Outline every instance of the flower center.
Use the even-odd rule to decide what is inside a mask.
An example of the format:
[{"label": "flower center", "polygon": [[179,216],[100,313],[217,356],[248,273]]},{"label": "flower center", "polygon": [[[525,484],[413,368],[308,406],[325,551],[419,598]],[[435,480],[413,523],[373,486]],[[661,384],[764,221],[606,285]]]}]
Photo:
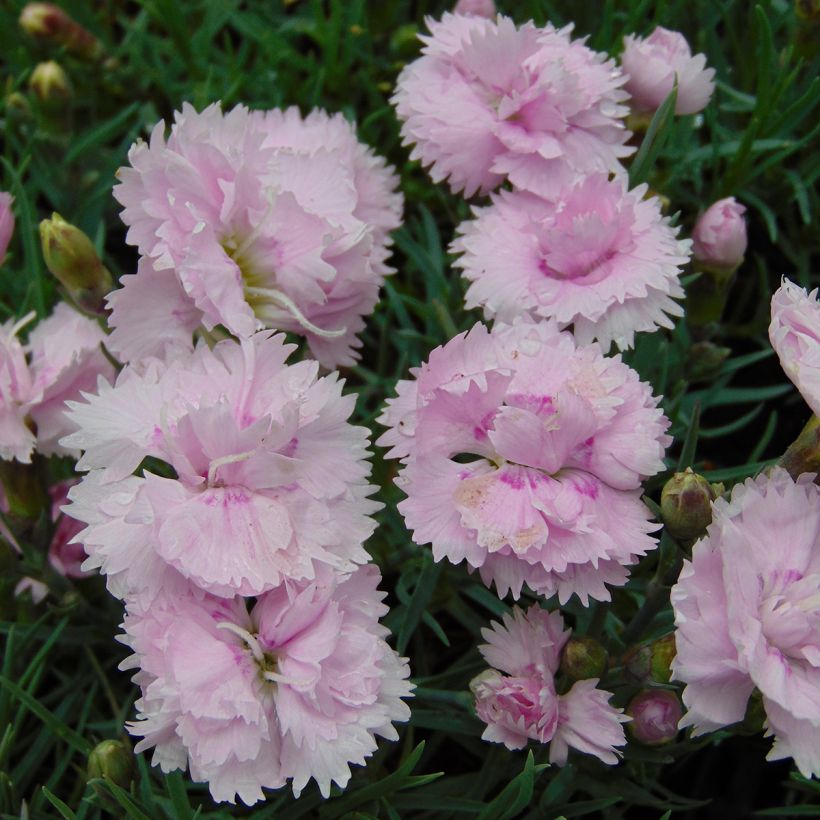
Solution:
[{"label": "flower center", "polygon": [[278,659],[275,653],[263,649],[256,635],[230,621],[223,621],[217,624],[217,628],[231,632],[242,640],[250,652],[259,669],[261,679],[267,683],[274,683],[279,679],[278,670]]}]

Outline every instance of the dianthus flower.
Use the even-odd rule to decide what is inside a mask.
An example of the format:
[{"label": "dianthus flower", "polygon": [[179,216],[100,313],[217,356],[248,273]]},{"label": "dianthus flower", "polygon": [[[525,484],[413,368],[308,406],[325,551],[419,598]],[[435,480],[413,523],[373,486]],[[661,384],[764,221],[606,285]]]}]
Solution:
[{"label": "dianthus flower", "polygon": [[[191,347],[191,330],[200,323],[209,331],[220,325],[242,339],[264,326],[304,334],[313,353],[328,368],[355,362],[356,335],[375,305],[385,273],[390,231],[400,223],[402,200],[392,168],[357,141],[353,127],[341,117],[314,112],[303,120],[294,108],[284,112],[251,112],[240,105],[224,115],[216,104],[199,113],[186,103],[178,114],[166,140],[162,121],[154,128],[149,143],[139,142],[129,151],[130,168],[121,168],[114,194],[123,206],[122,219],[129,226],[128,241],[151,261],[110,298],[113,349],[125,358],[163,353],[169,334],[175,343]],[[152,347],[142,327],[147,314],[158,324],[178,317],[178,332],[166,331]],[[171,305],[156,299],[157,284]]]},{"label": "dianthus flower", "polygon": [[177,595],[161,594],[146,610],[129,603],[122,640],[135,652],[122,666],[138,669],[134,679],[142,688],[142,698],[137,701],[138,720],[128,726],[131,733],[142,737],[135,751],[155,748],[153,762],[167,772],[188,765],[193,781],[207,781],[214,800],[234,802],[236,796],[249,806],[264,798],[262,788],[280,788],[289,779],[296,797],[313,777],[326,798],[332,781],[344,788],[350,777],[350,764],[362,764],[377,748],[375,734],[393,741],[398,737],[392,723],[409,719],[409,709],[402,699],[411,696],[408,665],[384,641],[389,631],[377,622],[388,611],[377,588],[381,576],[374,565],[367,565],[345,578],[324,570],[312,582],[287,582],[259,597],[249,610],[245,598],[220,599],[191,588]]},{"label": "dianthus flower", "polygon": [[417,544],[431,543],[435,560],[464,561],[503,597],[509,590],[517,599],[524,583],[546,597],[557,593],[563,604],[575,592],[586,604],[589,597],[609,601],[606,584],[624,584],[628,566],[657,543],[648,533],[658,528],[641,499],[640,481],[662,469],[668,423],[647,385],[619,357],[605,358],[597,345],[577,346],[572,336],[549,322],[524,319],[510,326],[497,323],[491,334],[482,323],[432,352],[428,362],[413,372],[414,380],[400,381],[380,420],[389,429],[377,443],[393,448],[388,455],[406,461],[397,482],[408,497],[398,505]]},{"label": "dianthus flower", "polygon": [[772,345],[779,357],[781,365],[814,413],[820,416],[820,304],[817,287],[809,293],[785,278],[781,286],[774,295],[771,302],[771,322],[769,328],[769,337]]},{"label": "dianthus flower", "polygon": [[[374,489],[367,483],[367,430],[347,423],[356,397],[342,394],[343,384],[335,373],[318,379],[316,361],[284,364],[295,346],[284,344],[282,336],[263,331],[244,341],[223,340],[212,351],[203,343],[189,356],[179,356],[167,364],[155,362],[140,372],[126,367],[113,387],[101,381],[98,394],[71,404],[70,417],[80,429],[66,441],[84,451],[77,468],[91,472],[68,496],[74,503],[65,510],[89,526],[78,536],[90,558],[83,568],[99,567],[108,577],[109,589],[117,596],[152,595],[162,586],[178,587],[181,575],[214,595],[258,595],[290,579],[312,579],[322,563],[347,572],[370,558],[361,545],[376,526],[370,516],[380,505],[367,499]],[[131,475],[148,456],[140,475]]]},{"label": "dianthus flower", "polygon": [[495,20],[446,12],[440,21],[426,20],[431,35],[424,38],[423,55],[402,70],[393,100],[401,120],[403,143],[415,145],[410,157],[429,167],[434,182],[448,179],[451,189],[468,197],[478,192],[486,194],[508,178],[515,186],[549,196],[580,173],[622,171],[619,159],[634,151],[624,144],[630,135],[621,121],[629,110],[622,104],[628,97],[621,87],[627,80],[612,60],[570,37],[571,26],[558,30],[550,25],[540,29],[531,22],[517,28],[509,17],[500,16]]},{"label": "dianthus flower", "polygon": [[680,114],[695,114],[707,106],[714,90],[714,69],[706,67],[706,57],[702,54],[692,55],[689,44],[681,33],[658,26],[646,39],[631,35],[625,37],[621,65],[628,76],[626,88],[638,108],[653,111],[659,107],[672,90],[676,80],[678,86],[675,113]]},{"label": "dianthus flower", "polygon": [[628,192],[624,183],[601,174],[586,177],[565,188],[553,202],[526,192],[500,192],[489,207],[474,208],[474,218],[458,226],[459,237],[451,245],[452,252],[462,254],[455,264],[471,284],[466,295],[466,307],[482,307],[486,318],[508,322],[522,314],[556,319],[563,328],[573,324],[575,337],[581,344],[597,339],[607,351],[613,340],[621,350],[632,346],[635,332],[652,332],[661,327],[674,327],[669,316],[682,316],[683,310],[674,300],[685,295],[679,281],[680,267],[689,260],[689,241],[676,239],[677,232],[662,215],[657,197],[645,199],[646,185]]},{"label": "dianthus flower", "polygon": [[67,419],[65,404],[66,399],[80,398],[80,391],[94,389],[98,376],[111,377],[115,371],[100,347],[106,336],[96,322],[79,314],[64,303],[59,303],[50,317],[40,322],[30,333],[28,342],[24,347],[17,337],[20,330],[33,319],[34,313],[17,322],[10,320],[0,328],[0,458],[29,463],[34,449],[44,455],[78,455],[77,451],[58,444],[61,438],[75,429]]},{"label": "dianthus flower", "polygon": [[792,758],[806,778],[820,774],[820,596],[820,488],[812,483],[813,474],[804,474],[795,483],[786,471],[776,467],[770,476],[763,475],[734,486],[730,500],[717,500],[708,534],[694,545],[691,562],[687,560],[670,596],[675,614],[677,655],[672,664],[673,678],[687,683],[682,696],[688,710],[681,723],[698,735],[743,720],[750,695],[756,687],[762,695],[767,733],[776,739],[767,759]]},{"label": "dianthus flower", "polygon": [[597,689],[598,679],[578,680],[565,695],[557,695],[555,683],[561,652],[570,635],[558,611],[550,613],[535,604],[525,612],[517,607],[503,617],[503,625],[493,621],[492,628],[481,630],[486,643],[478,648],[491,668],[471,681],[470,687],[476,699],[476,712],[487,727],[482,735],[483,740],[502,743],[512,750],[523,748],[529,740],[550,744],[550,762],[560,765],[566,764],[569,747],[594,755],[607,764],[616,764],[619,754],[614,747],[625,745],[626,739],[621,724],[629,720],[622,711],[608,704],[611,693]]}]

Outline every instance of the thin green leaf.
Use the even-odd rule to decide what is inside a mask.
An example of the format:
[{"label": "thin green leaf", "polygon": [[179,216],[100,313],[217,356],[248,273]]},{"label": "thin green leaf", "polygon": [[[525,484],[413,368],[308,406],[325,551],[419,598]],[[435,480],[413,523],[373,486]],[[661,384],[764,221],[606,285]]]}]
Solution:
[{"label": "thin green leaf", "polygon": [[67,804],[51,792],[43,785],[41,788],[43,794],[46,798],[57,810],[64,819],[65,820],[76,820],[76,815]]},{"label": "thin green leaf", "polygon": [[673,126],[674,120],[674,112],[677,100],[677,81],[672,90],[653,116],[640,147],[629,168],[629,175],[630,187],[634,187],[647,179],[653,168],[658,155]]}]

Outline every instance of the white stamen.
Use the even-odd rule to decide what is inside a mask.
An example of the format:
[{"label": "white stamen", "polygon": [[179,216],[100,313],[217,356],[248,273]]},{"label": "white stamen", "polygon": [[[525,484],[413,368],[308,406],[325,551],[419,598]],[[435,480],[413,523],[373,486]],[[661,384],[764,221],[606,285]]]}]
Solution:
[{"label": "white stamen", "polygon": [[10,334],[10,338],[14,338],[23,328],[34,320],[37,315],[35,311],[31,311],[12,326]]},{"label": "white stamen", "polygon": [[[280,291],[268,288],[247,287],[244,292],[249,296],[256,297],[270,304],[278,305],[288,311],[300,325],[313,334],[326,338],[338,338],[346,333],[346,327],[336,330],[327,330],[319,327],[310,321],[290,298]],[[263,315],[259,318],[267,318],[276,319],[271,314]]]},{"label": "white stamen", "polygon": [[220,467],[228,464],[239,463],[247,460],[254,456],[258,451],[258,446],[250,450],[242,453],[223,456],[210,461],[209,466],[207,480],[209,486],[215,486],[216,472]]},{"label": "white stamen", "polygon": [[229,631],[241,638],[248,646],[255,660],[260,663],[264,663],[264,654],[256,637],[243,628],[232,622],[224,621],[217,624],[217,628]]},{"label": "white stamen", "polygon": [[299,679],[288,677],[272,671],[265,671],[263,674],[264,679],[270,682],[279,683],[295,686],[304,686],[311,682],[307,679]]}]

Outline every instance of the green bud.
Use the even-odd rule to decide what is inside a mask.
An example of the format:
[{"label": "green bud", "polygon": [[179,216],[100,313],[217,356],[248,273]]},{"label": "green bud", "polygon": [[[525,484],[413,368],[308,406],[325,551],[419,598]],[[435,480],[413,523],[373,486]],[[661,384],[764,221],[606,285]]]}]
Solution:
[{"label": "green bud", "polygon": [[711,485],[706,479],[687,468],[684,472],[675,474],[664,486],[661,497],[661,509],[663,521],[669,535],[678,540],[690,541],[703,535],[712,519],[712,503],[717,497],[717,490],[722,491],[722,487]]},{"label": "green bud", "polygon": [[714,377],[721,366],[732,352],[730,348],[719,346],[709,341],[700,341],[691,346],[687,368],[687,375],[690,380],[697,381]]},{"label": "green bud", "polygon": [[19,18],[20,26],[26,34],[36,38],[65,48],[70,54],[81,59],[92,60],[100,56],[102,49],[98,40],[82,26],[75,21],[61,8],[51,3],[32,2],[24,7]]},{"label": "green bud", "polygon": [[25,121],[30,119],[32,114],[31,106],[25,95],[17,91],[11,91],[5,98],[5,110],[7,117],[11,120],[19,122]]},{"label": "green bud", "polygon": [[82,310],[95,314],[102,314],[104,305],[104,298],[113,286],[111,275],[103,265],[89,237],[76,227],[67,222],[55,212],[50,220],[43,220],[40,224],[41,245],[46,264],[49,270],[65,288],[71,298]]},{"label": "green bud", "polygon": [[608,664],[608,654],[605,648],[595,639],[587,637],[571,638],[564,647],[560,665],[560,670],[574,680],[583,680],[591,678],[601,678],[606,671]]},{"label": "green bud", "polygon": [[105,740],[96,745],[89,755],[87,763],[87,771],[88,779],[101,778],[109,780],[127,790],[135,776],[135,765],[133,753],[129,745],[121,740]]},{"label": "green bud", "polygon": [[415,56],[421,48],[421,42],[418,38],[419,31],[417,25],[412,23],[408,23],[400,26],[394,31],[390,39],[390,50],[397,56],[407,58]]},{"label": "green bud", "polygon": [[43,106],[51,111],[59,111],[65,109],[73,96],[73,91],[69,80],[64,69],[54,60],[40,63],[36,66],[29,80],[29,87]]},{"label": "green bud", "polygon": [[778,460],[778,465],[784,468],[795,480],[802,474],[807,472],[820,474],[820,418],[814,414],[809,420],[798,437],[788,448],[782,457]]},{"label": "green bud", "polygon": [[650,658],[651,674],[651,680],[661,683],[669,683],[671,676],[671,663],[676,655],[675,633],[671,633],[651,644],[650,648],[651,660]]}]

